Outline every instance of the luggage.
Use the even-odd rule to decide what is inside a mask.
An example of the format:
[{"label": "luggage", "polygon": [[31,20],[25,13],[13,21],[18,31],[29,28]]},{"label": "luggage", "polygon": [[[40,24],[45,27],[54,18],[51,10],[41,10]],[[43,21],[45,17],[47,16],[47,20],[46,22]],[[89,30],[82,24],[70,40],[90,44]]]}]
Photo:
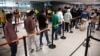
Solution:
[{"label": "luggage", "polygon": [[83,24],[79,25],[79,27],[80,31],[84,31],[85,29],[85,24]]}]

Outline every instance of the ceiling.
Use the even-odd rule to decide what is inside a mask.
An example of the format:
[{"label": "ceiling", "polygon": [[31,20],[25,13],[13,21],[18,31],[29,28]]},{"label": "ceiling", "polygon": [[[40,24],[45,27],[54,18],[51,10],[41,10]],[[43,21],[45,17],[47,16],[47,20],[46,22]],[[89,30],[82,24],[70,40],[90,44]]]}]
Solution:
[{"label": "ceiling", "polygon": [[[42,2],[49,1],[59,1],[68,3],[77,4],[100,4],[100,0],[4,0],[6,1],[14,1],[18,2],[23,1],[38,1]],[[2,1],[3,1],[3,0],[2,0]]]}]

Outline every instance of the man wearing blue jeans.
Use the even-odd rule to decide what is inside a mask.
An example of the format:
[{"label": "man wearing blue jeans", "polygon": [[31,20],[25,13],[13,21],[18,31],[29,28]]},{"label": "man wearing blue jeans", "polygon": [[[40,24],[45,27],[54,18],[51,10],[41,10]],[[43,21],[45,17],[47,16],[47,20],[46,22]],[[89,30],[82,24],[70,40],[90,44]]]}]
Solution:
[{"label": "man wearing blue jeans", "polygon": [[[44,10],[41,10],[39,14],[38,13],[37,18],[39,25],[40,30],[42,30],[48,27],[48,21],[44,12]],[[42,41],[43,33],[45,34],[47,42],[47,45],[50,43],[48,35],[48,31],[44,31],[40,33],[40,49],[42,47],[43,43]]]},{"label": "man wearing blue jeans", "polygon": [[[16,32],[13,27],[12,22],[12,14],[7,14],[6,17],[7,21],[4,28],[5,35],[4,33],[6,41],[9,42],[14,41],[12,40],[17,40],[18,38]],[[18,41],[14,42],[13,42],[9,44],[11,52],[11,56],[16,56],[17,50]],[[9,56],[9,55],[8,54],[8,56]]]}]

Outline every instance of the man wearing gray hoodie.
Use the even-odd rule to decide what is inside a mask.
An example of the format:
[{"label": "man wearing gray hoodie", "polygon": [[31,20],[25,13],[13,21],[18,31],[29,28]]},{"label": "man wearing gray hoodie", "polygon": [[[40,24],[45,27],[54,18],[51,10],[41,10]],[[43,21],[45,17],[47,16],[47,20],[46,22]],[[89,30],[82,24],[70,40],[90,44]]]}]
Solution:
[{"label": "man wearing gray hoodie", "polygon": [[[68,33],[69,32],[69,28],[71,33],[72,30],[71,27],[71,22],[72,16],[70,12],[70,9],[67,9],[65,14],[64,15],[65,27],[65,31],[66,29]],[[69,27],[70,25],[70,28]]]}]

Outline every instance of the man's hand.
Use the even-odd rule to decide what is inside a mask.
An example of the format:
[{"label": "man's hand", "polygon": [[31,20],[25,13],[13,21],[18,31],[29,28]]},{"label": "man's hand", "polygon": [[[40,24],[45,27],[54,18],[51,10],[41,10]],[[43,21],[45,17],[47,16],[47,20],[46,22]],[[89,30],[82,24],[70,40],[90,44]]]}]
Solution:
[{"label": "man's hand", "polygon": [[36,32],[37,35],[41,34],[39,33],[41,32]]},{"label": "man's hand", "polygon": [[17,46],[19,43],[19,41],[16,41]]},{"label": "man's hand", "polygon": [[46,20],[46,24],[49,24],[48,20]]}]

